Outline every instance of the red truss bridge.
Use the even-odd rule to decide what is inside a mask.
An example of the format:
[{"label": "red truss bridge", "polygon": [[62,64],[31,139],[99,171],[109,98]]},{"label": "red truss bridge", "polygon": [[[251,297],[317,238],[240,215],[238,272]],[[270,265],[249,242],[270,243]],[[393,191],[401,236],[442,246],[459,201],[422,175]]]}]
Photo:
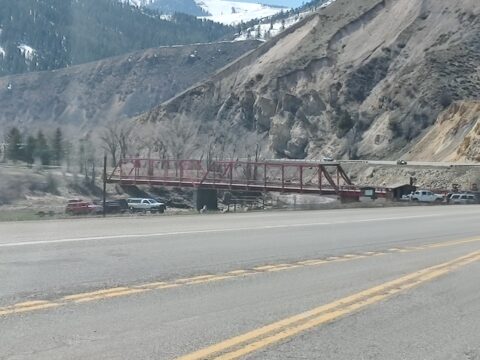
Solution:
[{"label": "red truss bridge", "polygon": [[[361,190],[353,184],[339,163],[333,162],[323,162],[284,160],[250,161],[211,161],[207,164],[205,160],[182,160],[133,158],[121,160],[107,178],[107,183],[117,183],[123,185],[143,185],[236,191],[274,192],[331,195],[359,198]],[[377,194],[381,196],[383,189],[378,189]]]}]

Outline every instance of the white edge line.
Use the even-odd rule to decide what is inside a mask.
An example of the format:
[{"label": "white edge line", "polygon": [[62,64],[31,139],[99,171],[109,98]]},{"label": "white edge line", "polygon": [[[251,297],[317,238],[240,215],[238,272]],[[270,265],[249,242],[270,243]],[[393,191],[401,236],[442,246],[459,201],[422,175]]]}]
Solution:
[{"label": "white edge line", "polygon": [[115,235],[88,237],[50,240],[33,241],[10,243],[0,243],[0,247],[13,247],[28,246],[48,244],[57,244],[73,242],[83,242],[101,240],[112,240],[130,238],[142,238],[157,237],[172,236],[196,234],[217,233],[252,230],[263,230],[300,227],[332,225],[369,222],[399,220],[402,220],[443,216],[445,214],[431,214],[429,215],[424,215],[397,217],[378,218],[332,222],[305,223],[278,225],[269,225],[257,227],[245,227],[221,229],[212,229],[200,230],[184,231],[160,233],[140,234],[131,234]]}]

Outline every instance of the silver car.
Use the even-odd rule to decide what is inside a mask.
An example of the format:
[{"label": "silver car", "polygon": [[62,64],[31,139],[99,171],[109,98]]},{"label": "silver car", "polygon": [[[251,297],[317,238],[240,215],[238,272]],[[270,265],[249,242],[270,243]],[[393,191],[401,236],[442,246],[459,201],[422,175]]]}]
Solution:
[{"label": "silver car", "polygon": [[474,204],[478,202],[475,196],[476,195],[468,194],[452,194],[449,200],[450,205],[451,204]]}]

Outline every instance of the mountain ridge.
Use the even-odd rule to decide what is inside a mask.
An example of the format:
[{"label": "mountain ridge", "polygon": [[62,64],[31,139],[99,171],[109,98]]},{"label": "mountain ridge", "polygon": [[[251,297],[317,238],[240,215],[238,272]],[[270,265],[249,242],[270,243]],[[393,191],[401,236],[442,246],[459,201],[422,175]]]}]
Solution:
[{"label": "mountain ridge", "polygon": [[163,18],[159,13],[152,10],[142,9],[114,0],[84,0],[80,1],[70,0],[0,0],[0,76],[16,73],[56,69],[109,57],[156,46],[211,42],[233,38],[234,28],[215,23],[184,14],[176,14],[167,19]]},{"label": "mountain ridge", "polygon": [[89,131],[105,125],[110,121],[126,119],[149,109],[195,83],[200,81],[219,68],[258,46],[259,42],[255,41],[229,42],[153,48],[53,71],[34,72],[0,77],[0,126],[16,126],[20,128],[40,128],[50,125],[55,126],[62,125],[73,129]]}]

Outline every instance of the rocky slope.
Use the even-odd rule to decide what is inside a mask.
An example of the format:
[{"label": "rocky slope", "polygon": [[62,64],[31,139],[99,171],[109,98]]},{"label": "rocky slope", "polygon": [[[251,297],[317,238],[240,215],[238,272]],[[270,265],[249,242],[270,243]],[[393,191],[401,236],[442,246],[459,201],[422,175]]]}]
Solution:
[{"label": "rocky slope", "polygon": [[480,42],[478,36],[480,29],[480,2],[476,0],[337,0],[332,5],[313,14],[222,70],[206,81],[166,102],[142,117],[143,121],[168,121],[180,114],[201,122],[206,133],[221,123],[232,130],[240,140],[246,134],[257,132],[262,135],[265,155],[294,158],[315,157],[327,153],[344,157],[382,158],[401,155],[410,148],[435,121],[439,113],[453,101],[473,99],[480,93]]},{"label": "rocky slope", "polygon": [[406,158],[414,160],[422,160],[429,159],[435,161],[461,161],[466,162],[471,161],[480,162],[480,101],[473,101],[467,102],[463,101],[461,102],[456,102],[444,111],[440,115],[435,123],[413,147],[409,152]]},{"label": "rocky slope", "polygon": [[0,127],[14,126],[34,128],[52,124],[86,128],[104,125],[107,121],[132,116],[145,111],[201,80],[241,55],[257,47],[259,42],[253,41],[155,48],[126,55],[54,71],[49,71],[0,77]]},{"label": "rocky slope", "polygon": [[452,190],[455,183],[460,190],[471,190],[473,184],[480,185],[480,169],[476,167],[457,166],[453,167],[422,167],[404,166],[400,167],[386,166],[348,166],[344,166],[351,177],[355,184],[360,185],[387,187],[409,184],[411,177],[416,178],[415,185],[423,189],[444,190]]}]

